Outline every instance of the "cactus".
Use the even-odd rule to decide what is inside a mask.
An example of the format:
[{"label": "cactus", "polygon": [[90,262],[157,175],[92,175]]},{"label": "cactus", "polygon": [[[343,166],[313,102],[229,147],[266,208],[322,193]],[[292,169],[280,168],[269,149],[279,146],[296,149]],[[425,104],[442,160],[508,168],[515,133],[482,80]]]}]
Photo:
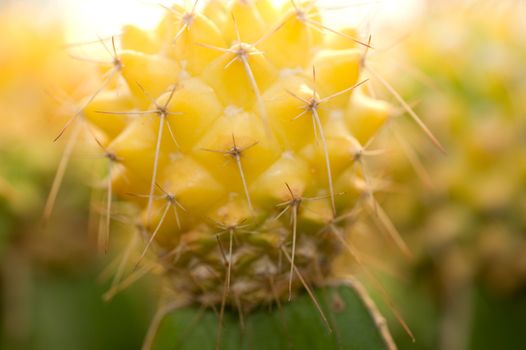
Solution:
[{"label": "cactus", "polygon": [[[64,122],[65,105],[61,105],[53,99],[60,94],[61,99],[70,98],[72,103],[93,88],[89,85],[90,77],[89,69],[69,58],[61,47],[64,43],[63,32],[59,25],[55,23],[36,24],[32,20],[32,9],[22,6],[3,6],[0,10],[0,41],[2,45],[0,64],[3,68],[0,78],[0,156],[2,160],[0,167],[0,198],[3,209],[1,215],[3,224],[15,221],[10,229],[2,229],[1,233],[6,239],[16,228],[21,231],[34,229],[38,220],[47,181],[52,175],[57,158],[60,154],[60,148],[49,143],[50,126],[57,126]],[[68,74],[74,70],[76,75]]]},{"label": "cactus", "polygon": [[0,177],[0,195],[5,201],[13,215],[22,218],[37,217],[43,183],[38,182],[52,174],[56,158],[60,156],[61,148],[48,142],[53,128],[62,124],[74,105],[94,87],[93,71],[88,67],[70,58],[63,48],[65,42],[63,28],[55,21],[36,23],[32,20],[36,13],[31,7],[19,5],[4,5],[0,9],[2,54],[0,58],[0,64],[3,68],[0,78],[0,150],[3,162]]},{"label": "cactus", "polygon": [[[475,6],[464,8],[457,3],[445,2],[425,15],[409,37],[400,45],[401,61],[410,68],[401,91],[417,102],[416,110],[423,115],[448,150],[448,157],[438,156],[428,148],[410,125],[397,125],[405,140],[389,159],[390,174],[401,187],[403,195],[386,198],[385,206],[396,224],[416,253],[413,268],[413,291],[417,282],[432,288],[436,308],[443,324],[437,342],[441,348],[454,349],[467,348],[465,341],[474,341],[474,348],[508,347],[514,336],[522,337],[521,331],[511,332],[515,323],[520,323],[519,309],[499,318],[514,320],[497,327],[470,334],[470,320],[477,325],[476,317],[492,307],[497,310],[503,301],[517,303],[525,298],[523,292],[526,285],[526,222],[523,215],[526,201],[525,175],[526,125],[524,117],[525,108],[526,74],[523,64],[526,54],[524,42],[524,24],[519,15],[521,11],[507,2],[496,4],[482,1]],[[413,182],[414,170],[400,159],[408,154],[425,181]],[[478,301],[481,294],[488,294],[482,306]],[[398,77],[401,68],[398,63],[393,70]],[[438,328],[430,319],[426,319],[428,326]],[[401,270],[407,270],[405,263]]]},{"label": "cactus", "polygon": [[[123,28],[119,39],[100,40],[111,61],[99,64],[101,74],[99,88],[85,100],[58,136],[71,129],[70,141],[75,142],[80,125],[86,125],[93,144],[107,159],[106,198],[101,231],[101,247],[107,251],[112,219],[123,220],[114,207],[132,203],[132,213],[126,221],[132,221],[145,241],[138,254],[131,253],[138,240],[134,238],[124,255],[111,288],[105,296],[109,299],[138,278],[150,271],[160,272],[167,286],[166,304],[161,306],[145,343],[147,349],[155,342],[156,329],[171,310],[188,308],[195,317],[199,308],[215,310],[219,318],[215,342],[218,347],[231,348],[234,337],[232,314],[238,312],[243,324],[245,315],[256,318],[264,305],[281,305],[286,299],[295,301],[283,308],[285,314],[303,312],[300,301],[305,290],[327,328],[337,330],[325,344],[339,349],[349,336],[332,316],[329,302],[318,295],[330,282],[333,259],[347,247],[356,258],[356,253],[345,242],[344,231],[347,220],[354,220],[360,208],[381,210],[374,199],[372,182],[363,167],[362,155],[376,153],[367,149],[393,113],[392,105],[371,95],[365,72],[365,59],[371,42],[360,40],[353,28],[337,31],[323,24],[319,8],[311,1],[286,3],[279,8],[267,0],[254,1],[208,2],[202,8],[173,5],[155,29],[148,32],[130,24]],[[343,304],[351,303],[357,298],[374,316],[373,307],[363,301],[363,293],[346,293]],[[381,345],[364,345],[360,348],[394,347],[383,330],[379,337]],[[298,322],[297,315],[289,318],[292,328]],[[246,324],[263,325],[250,318]],[[438,143],[425,127],[420,123],[434,142]],[[123,277],[128,264],[129,276]],[[369,68],[374,79],[379,76]],[[214,316],[207,312],[204,320]],[[295,348],[305,343],[292,343]],[[334,286],[329,293],[338,293]]]},{"label": "cactus", "polygon": [[[141,331],[146,328],[149,320],[146,310],[155,306],[144,302],[148,297],[149,288],[134,288],[109,306],[99,299],[105,287],[93,282],[101,270],[101,259],[96,253],[96,245],[89,232],[86,217],[89,189],[78,184],[83,182],[92,160],[86,161],[85,156],[78,156],[72,160],[62,187],[68,195],[57,202],[54,217],[43,226],[41,218],[47,192],[62,151],[62,144],[50,142],[55,129],[61,126],[81,98],[95,88],[92,67],[69,57],[64,49],[64,30],[57,20],[34,20],[40,15],[34,7],[2,2],[0,8],[0,168],[0,349],[136,349],[142,340]],[[124,331],[115,330],[120,326]]]},{"label": "cactus", "polygon": [[[412,221],[400,221],[401,226],[424,227],[427,233],[420,238],[433,250],[457,241],[471,274],[481,278],[497,289],[512,291],[524,283],[526,275],[520,257],[526,246],[525,222],[521,214],[526,196],[524,185],[525,169],[524,157],[526,124],[523,119],[526,74],[522,62],[526,54],[526,48],[520,35],[522,22],[508,11],[496,7],[490,14],[487,8],[473,9],[456,20],[440,13],[404,45],[408,62],[433,80],[435,86],[415,87],[415,82],[406,85],[406,95],[415,94],[413,89],[418,89],[418,96],[424,96],[418,110],[426,114],[433,128],[440,136],[451,153],[447,159],[438,160],[432,156],[423,159],[434,183],[426,191],[412,190],[410,194],[419,195],[407,200],[413,203],[424,201],[428,203],[418,217],[412,214]],[[466,53],[459,59],[437,65],[437,59],[460,47]],[[455,225],[448,227],[439,227],[445,216],[458,215]],[[436,28],[447,28],[452,32],[447,36],[456,40],[446,40]],[[396,167],[395,173],[402,182],[407,171]],[[442,45],[425,45],[429,40]],[[434,106],[439,104],[443,107],[438,110]],[[478,58],[477,65],[470,64]]]}]

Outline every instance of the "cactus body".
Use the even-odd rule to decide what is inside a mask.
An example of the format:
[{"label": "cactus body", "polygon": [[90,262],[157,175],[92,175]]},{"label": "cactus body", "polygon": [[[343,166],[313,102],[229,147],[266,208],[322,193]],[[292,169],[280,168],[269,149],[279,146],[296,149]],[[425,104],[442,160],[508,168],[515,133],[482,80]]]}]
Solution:
[{"label": "cactus body", "polygon": [[245,310],[284,298],[307,285],[321,285],[341,244],[330,228],[343,225],[335,218],[349,213],[357,203],[362,190],[355,185],[360,176],[355,167],[356,156],[390,116],[390,105],[369,96],[361,75],[363,53],[366,45],[354,38],[352,29],[339,34],[324,30],[315,4],[303,3],[297,7],[288,4],[278,10],[270,1],[235,1],[220,10],[213,9],[217,2],[210,2],[202,12],[173,5],[154,31],[147,32],[132,26],[125,26],[119,52],[115,51],[113,71],[118,81],[106,82],[106,89],[94,97],[84,110],[84,115],[96,129],[111,164],[111,189],[123,200],[134,202],[140,210],[140,225],[148,234],[144,250],[163,266],[166,279],[178,296],[192,303],[207,305],[242,305]]}]

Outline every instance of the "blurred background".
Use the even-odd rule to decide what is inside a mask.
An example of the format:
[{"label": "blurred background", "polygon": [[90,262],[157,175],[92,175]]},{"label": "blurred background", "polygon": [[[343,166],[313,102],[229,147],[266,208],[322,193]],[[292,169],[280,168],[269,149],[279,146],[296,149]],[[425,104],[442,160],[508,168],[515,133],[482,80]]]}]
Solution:
[{"label": "blurred background", "polygon": [[[372,176],[385,178],[375,195],[412,251],[408,258],[394,248],[394,243],[378,234],[377,223],[371,219],[349,229],[349,240],[363,251],[369,268],[379,277],[417,340],[413,342],[374,285],[369,288],[388,320],[399,349],[522,349],[526,344],[526,155],[526,6],[523,1],[508,1],[328,0],[319,2],[328,23],[335,28],[350,25],[357,26],[364,37],[372,34],[374,50],[370,51],[370,64],[400,93],[448,150],[442,155],[381,84],[373,84],[376,93],[393,102],[400,109],[374,147],[385,150],[383,158],[367,160]],[[99,180],[104,164],[92,150],[81,147],[74,148],[50,217],[43,215],[57,170],[64,169],[63,150],[69,148],[66,138],[53,142],[66,121],[75,114],[82,98],[97,89],[96,69],[88,62],[73,59],[70,54],[85,57],[93,50],[103,50],[97,43],[98,37],[119,36],[121,26],[130,22],[147,29],[154,27],[165,11],[159,4],[170,5],[170,1],[95,0],[91,1],[53,0],[0,1],[0,349],[139,349],[156,306],[160,288],[155,276],[146,277],[115,296],[110,302],[103,301],[133,228],[129,223],[114,221],[112,248],[107,254],[99,252],[97,238],[101,197],[104,189]],[[352,261],[343,259],[343,267],[354,273]]]}]

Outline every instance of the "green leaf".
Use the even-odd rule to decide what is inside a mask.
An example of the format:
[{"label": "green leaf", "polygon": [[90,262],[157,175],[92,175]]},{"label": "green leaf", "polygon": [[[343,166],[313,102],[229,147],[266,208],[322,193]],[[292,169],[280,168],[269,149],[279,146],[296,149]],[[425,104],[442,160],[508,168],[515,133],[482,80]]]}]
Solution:
[{"label": "green leaf", "polygon": [[[275,306],[272,310],[266,309],[257,310],[245,316],[242,325],[237,312],[231,311],[225,313],[223,326],[221,332],[221,349],[228,350],[248,349],[253,350],[297,350],[301,349],[318,350],[381,350],[394,348],[386,328],[381,329],[377,325],[378,315],[362,291],[362,287],[353,282],[317,289],[315,294],[331,327],[330,331],[309,295],[305,293],[288,303],[284,302],[281,308]],[[201,350],[216,349],[218,327],[218,315],[212,310],[201,310],[194,308],[184,308],[171,312],[161,324],[152,349],[159,350]]]}]

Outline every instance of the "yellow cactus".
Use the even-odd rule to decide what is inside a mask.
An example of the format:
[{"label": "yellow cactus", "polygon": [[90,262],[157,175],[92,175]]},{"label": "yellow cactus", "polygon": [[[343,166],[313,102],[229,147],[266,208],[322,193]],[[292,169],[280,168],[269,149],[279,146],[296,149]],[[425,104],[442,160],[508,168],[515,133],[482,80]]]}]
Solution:
[{"label": "yellow cactus", "polygon": [[[63,31],[59,24],[54,22],[37,24],[32,16],[34,10],[25,6],[3,6],[0,15],[0,65],[2,69],[0,76],[0,122],[2,126],[0,129],[1,137],[5,143],[10,139],[20,139],[22,135],[45,139],[47,144],[49,135],[45,134],[51,129],[45,127],[51,124],[61,125],[64,121],[59,105],[53,98],[69,98],[73,100],[80,98],[93,88],[90,69],[84,65],[71,59],[63,49],[64,42]],[[77,74],[70,74],[73,70]]]},{"label": "yellow cactus", "polygon": [[[63,31],[58,22],[49,21],[37,24],[34,20],[34,9],[20,5],[5,5],[0,10],[0,65],[3,69],[0,77],[0,152],[3,163],[0,172],[0,199],[5,199],[19,216],[31,216],[40,204],[37,191],[38,179],[33,178],[37,173],[41,176],[51,171],[56,158],[60,155],[58,147],[49,142],[51,126],[59,127],[64,122],[66,113],[70,113],[72,105],[93,88],[92,71],[84,65],[70,58],[63,48],[64,43]],[[25,185],[18,184],[20,179],[13,178],[13,170],[21,166],[17,162],[17,155],[21,162],[27,162],[28,171]]]},{"label": "yellow cactus", "polygon": [[[389,104],[370,95],[363,72],[365,55],[370,46],[357,38],[353,27],[337,31],[324,25],[313,1],[290,3],[278,7],[269,0],[254,1],[208,2],[200,12],[195,6],[189,9],[176,5],[168,9],[157,28],[148,32],[131,25],[125,27],[119,44],[114,39],[104,44],[112,56],[112,65],[104,65],[105,76],[98,91],[86,100],[81,116],[91,124],[91,133],[109,160],[108,193],[105,235],[109,233],[113,196],[134,203],[139,212],[135,217],[147,238],[135,265],[152,260],[162,267],[166,281],[183,301],[210,306],[243,305],[244,310],[293,295],[301,289],[319,285],[326,281],[332,260],[340,250],[344,220],[371,190],[365,183],[361,168],[355,164],[371,141],[394,112]],[[109,296],[118,291],[121,286],[115,282]]]},{"label": "yellow cactus", "polygon": [[[425,188],[409,180],[413,174],[397,157],[392,158],[392,173],[408,190],[403,197],[390,204],[391,212],[401,228],[424,249],[423,259],[432,253],[438,271],[443,271],[443,283],[449,287],[457,272],[463,275],[462,284],[481,279],[496,290],[511,292],[524,285],[526,278],[526,269],[520,257],[524,255],[526,244],[526,228],[522,213],[526,197],[524,182],[525,176],[526,125],[524,111],[526,71],[523,66],[526,49],[520,33],[524,32],[524,24],[508,7],[491,4],[463,11],[457,16],[450,17],[450,10],[454,5],[449,3],[431,19],[427,15],[425,24],[403,44],[405,62],[421,71],[419,76],[429,77],[415,82],[413,74],[405,86],[405,95],[414,94],[421,101],[417,108],[427,119],[446,146],[450,155],[446,157],[434,157],[412,133],[410,127],[404,126],[404,134],[421,154],[424,167],[428,169],[430,183]],[[456,269],[447,269],[449,258],[454,259]]]}]

